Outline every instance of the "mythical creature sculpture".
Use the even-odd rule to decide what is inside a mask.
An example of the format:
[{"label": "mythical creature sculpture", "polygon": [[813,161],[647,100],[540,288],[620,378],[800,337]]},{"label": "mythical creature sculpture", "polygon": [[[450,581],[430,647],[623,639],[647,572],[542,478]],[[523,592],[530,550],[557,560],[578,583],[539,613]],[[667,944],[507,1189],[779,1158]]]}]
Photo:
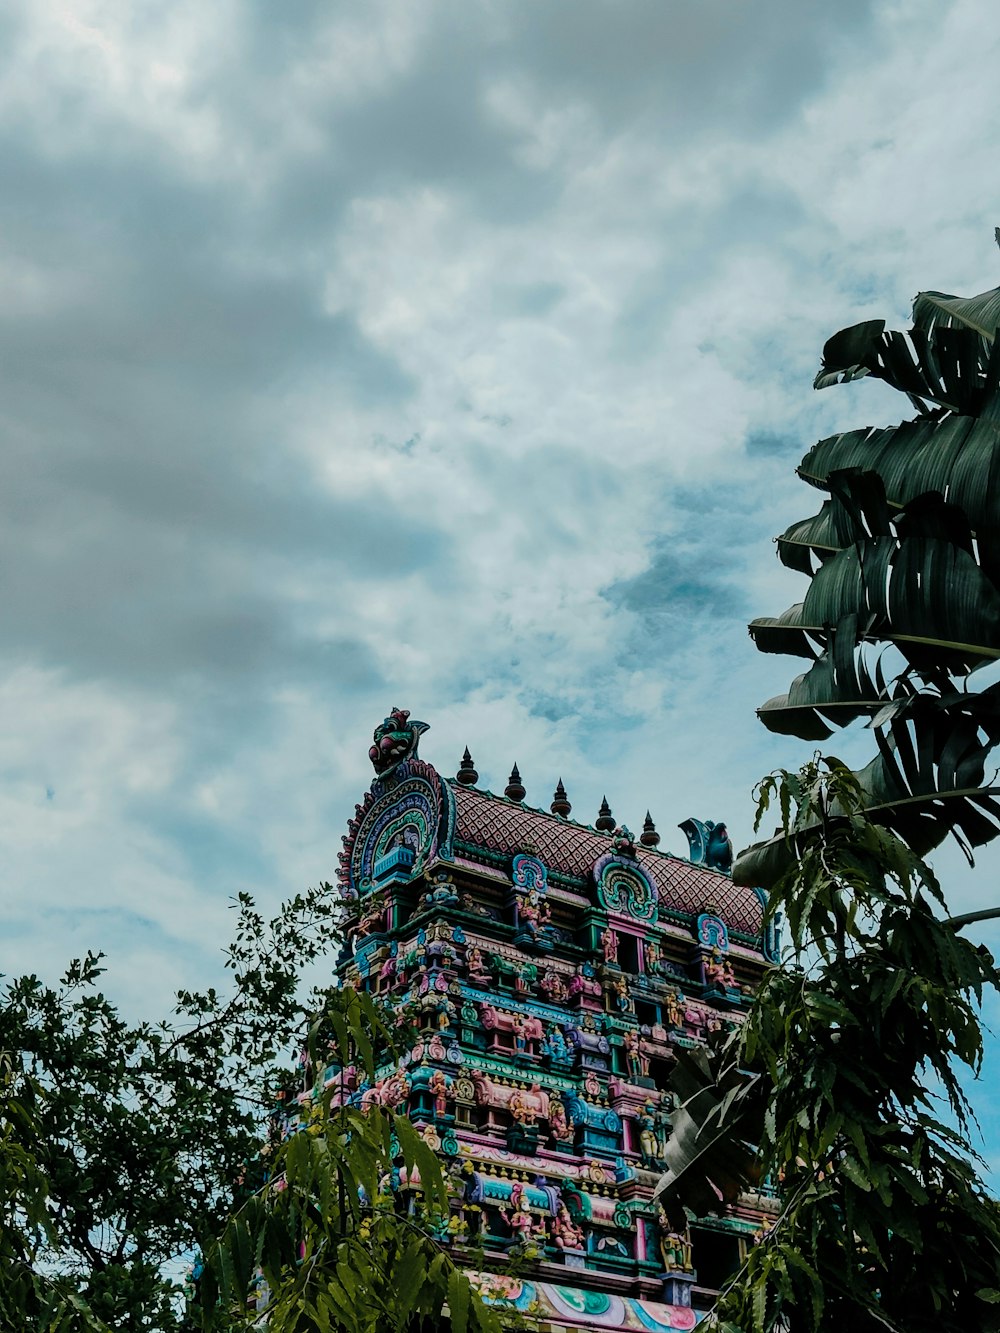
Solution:
[{"label": "mythical creature sculpture", "polygon": [[373,744],[369,751],[369,756],[377,774],[381,777],[405,760],[416,756],[419,737],[429,727],[425,723],[410,719],[409,711],[393,707],[390,713],[373,732]]},{"label": "mythical creature sculpture", "polygon": [[688,838],[691,862],[729,874],[733,864],[733,848],[725,824],[689,818],[678,825]]}]

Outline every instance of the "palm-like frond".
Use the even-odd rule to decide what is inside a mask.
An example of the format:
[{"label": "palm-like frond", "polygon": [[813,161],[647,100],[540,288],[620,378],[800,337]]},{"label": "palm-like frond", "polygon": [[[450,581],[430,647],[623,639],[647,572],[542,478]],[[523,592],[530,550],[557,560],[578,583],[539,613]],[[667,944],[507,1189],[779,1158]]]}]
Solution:
[{"label": "palm-like frond", "polygon": [[[973,672],[1000,658],[1000,338],[999,287],[968,299],[925,291],[915,301],[913,327],[905,333],[887,330],[883,321],[868,321],[843,330],[827,342],[816,387],[876,376],[908,396],[920,415],[895,427],[847,431],[821,440],[804,457],[798,474],[828,495],[818,513],[789,526],[777,541],[781,561],[810,579],[803,599],[778,617],[757,618],[749,628],[758,650],[804,657],[810,664],[783,693],[763,704],[758,713],[769,730],[822,741],[837,727],[865,718],[874,731],[877,753],[860,775],[867,815],[894,830],[922,855],[952,831],[969,850],[1000,834],[998,790],[985,784],[988,755],[1000,739],[994,690],[972,691]],[[743,881],[767,885],[785,858],[777,841],[756,844],[739,858],[734,873]],[[901,675],[885,679],[881,649],[895,647],[905,663]]]}]

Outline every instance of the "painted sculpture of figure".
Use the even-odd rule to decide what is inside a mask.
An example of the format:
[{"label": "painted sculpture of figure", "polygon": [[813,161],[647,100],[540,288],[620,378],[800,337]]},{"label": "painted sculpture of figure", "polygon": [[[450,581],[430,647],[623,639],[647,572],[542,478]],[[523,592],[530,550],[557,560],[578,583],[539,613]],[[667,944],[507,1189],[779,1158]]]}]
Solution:
[{"label": "painted sculpture of figure", "polygon": [[443,1032],[449,1030],[455,1011],[454,1004],[443,994],[437,1001],[435,1007],[437,1028]]},{"label": "painted sculpture of figure", "polygon": [[550,920],[550,910],[546,902],[542,898],[537,889],[532,888],[518,905],[518,918],[522,928],[529,932],[535,939]]},{"label": "painted sculpture of figure", "polygon": [[620,974],[616,979],[613,987],[616,1007],[623,1013],[631,1012],[631,1002],[628,982],[624,974]]},{"label": "painted sculpture of figure", "polygon": [[569,1052],[565,1036],[559,1027],[552,1025],[546,1035],[541,1049],[543,1054],[548,1055],[550,1059],[558,1061],[566,1058]]},{"label": "painted sculpture of figure", "polygon": [[524,1187],[520,1182],[516,1182],[512,1189],[510,1197],[510,1206],[505,1213],[514,1241],[526,1246],[531,1243],[535,1224],[524,1198]]},{"label": "painted sculpture of figure", "polygon": [[656,940],[648,939],[644,945],[645,970],[648,974],[655,975],[660,974],[662,961],[662,951]]},{"label": "painted sculpture of figure", "polygon": [[573,1221],[565,1203],[560,1202],[557,1213],[552,1226],[552,1234],[554,1245],[561,1250],[582,1250],[584,1246],[584,1236],[582,1231]]},{"label": "painted sculpture of figure", "polygon": [[514,1089],[508,1104],[508,1108],[515,1123],[529,1126],[535,1124],[535,1113],[526,1100],[523,1093],[520,1089]]},{"label": "painted sculpture of figure", "polygon": [[684,1025],[684,1014],[679,993],[673,990],[665,996],[663,1003],[663,1014],[668,1028],[675,1029],[681,1029]]},{"label": "painted sculpture of figure", "polygon": [[737,984],[732,966],[727,957],[723,955],[718,945],[713,945],[710,956],[705,963],[705,971],[706,979],[710,985],[723,989],[735,989]]},{"label": "painted sculpture of figure", "polygon": [[490,981],[491,977],[486,965],[485,959],[481,949],[475,945],[470,945],[466,952],[466,962],[469,979],[476,984],[481,985]]},{"label": "painted sculpture of figure", "polygon": [[638,1117],[640,1154],[643,1167],[654,1170],[662,1164],[656,1132],[656,1121],[654,1109],[651,1103],[647,1103]]},{"label": "painted sculpture of figure", "polygon": [[436,1116],[445,1116],[447,1112],[448,1086],[446,1075],[440,1070],[435,1070],[428,1082],[428,1089],[434,1097],[434,1108]]},{"label": "painted sculpture of figure", "polygon": [[573,1130],[568,1121],[565,1107],[562,1101],[553,1097],[549,1105],[549,1133],[554,1142],[565,1142],[573,1137]]},{"label": "painted sculpture of figure", "polygon": [[669,1228],[665,1215],[661,1211],[660,1218],[660,1232],[659,1245],[661,1257],[666,1271],[675,1271],[679,1269],[686,1272],[692,1271],[692,1247],[689,1232],[680,1233]]},{"label": "painted sculpture of figure", "polygon": [[617,964],[618,958],[618,937],[615,931],[609,925],[602,933],[600,937],[603,952],[603,956],[606,963]]},{"label": "painted sculpture of figure", "polygon": [[644,1051],[642,1039],[638,1031],[630,1029],[623,1035],[623,1046],[625,1053],[628,1072],[632,1079],[648,1075],[649,1061]]},{"label": "painted sculpture of figure", "polygon": [[515,1013],[512,1018],[512,1031],[514,1039],[514,1045],[515,1053],[519,1055],[526,1053],[527,1046],[526,1025],[524,1017],[520,1013]]}]

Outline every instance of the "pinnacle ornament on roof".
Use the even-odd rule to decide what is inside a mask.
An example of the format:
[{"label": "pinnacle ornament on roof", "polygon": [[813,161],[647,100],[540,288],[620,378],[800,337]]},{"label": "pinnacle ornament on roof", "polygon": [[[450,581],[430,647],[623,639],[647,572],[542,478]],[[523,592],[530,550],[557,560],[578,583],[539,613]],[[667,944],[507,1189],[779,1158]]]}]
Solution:
[{"label": "pinnacle ornament on roof", "polygon": [[602,800],[599,812],[594,826],[596,830],[607,832],[613,832],[616,827],[616,821],[613,815],[605,794]]},{"label": "pinnacle ornament on roof", "polygon": [[526,794],[526,790],[522,783],[517,764],[515,762],[512,769],[509,780],[504,793],[508,799],[518,802],[523,801]]},{"label": "pinnacle ornament on roof", "polygon": [[570,814],[572,807],[567,795],[561,776],[558,780],[550,808],[553,813],[562,817],[566,817]]},{"label": "pinnacle ornament on roof", "polygon": [[647,810],[642,832],[640,836],[640,843],[644,846],[654,848],[658,846],[661,840],[660,836],[651,817],[650,812]]},{"label": "pinnacle ornament on roof", "polygon": [[475,785],[479,777],[477,770],[476,770],[468,747],[466,745],[461,763],[456,776],[459,783],[463,785]]}]

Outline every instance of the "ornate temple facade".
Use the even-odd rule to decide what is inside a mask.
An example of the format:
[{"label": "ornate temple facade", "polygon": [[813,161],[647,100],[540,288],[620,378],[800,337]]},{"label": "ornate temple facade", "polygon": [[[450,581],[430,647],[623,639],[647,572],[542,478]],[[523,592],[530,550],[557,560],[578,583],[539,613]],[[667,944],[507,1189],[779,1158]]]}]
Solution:
[{"label": "ornate temple facade", "polygon": [[455,778],[446,778],[416,753],[423,725],[396,709],[376,731],[371,753],[376,776],[350,822],[338,868],[346,937],[338,965],[340,979],[382,997],[399,1026],[406,1055],[371,1085],[352,1085],[328,1070],[340,1096],[402,1108],[446,1165],[457,1187],[440,1235],[464,1265],[481,1273],[483,1292],[538,1316],[544,1329],[635,1328],[662,1332],[693,1328],[760,1228],[769,1200],[756,1195],[723,1217],[694,1221],[684,1234],[670,1231],[652,1200],[670,1130],[667,1079],[678,1049],[696,1045],[711,1031],[737,1023],[774,950],[762,933],[762,902],[758,893],[731,883],[731,851],[724,827],[688,820],[689,859],[664,853],[649,815],[638,839],[616,822],[605,799],[593,827],[575,821],[561,779],[548,811],[528,806],[516,767],[502,796],[482,789],[468,750]]}]

